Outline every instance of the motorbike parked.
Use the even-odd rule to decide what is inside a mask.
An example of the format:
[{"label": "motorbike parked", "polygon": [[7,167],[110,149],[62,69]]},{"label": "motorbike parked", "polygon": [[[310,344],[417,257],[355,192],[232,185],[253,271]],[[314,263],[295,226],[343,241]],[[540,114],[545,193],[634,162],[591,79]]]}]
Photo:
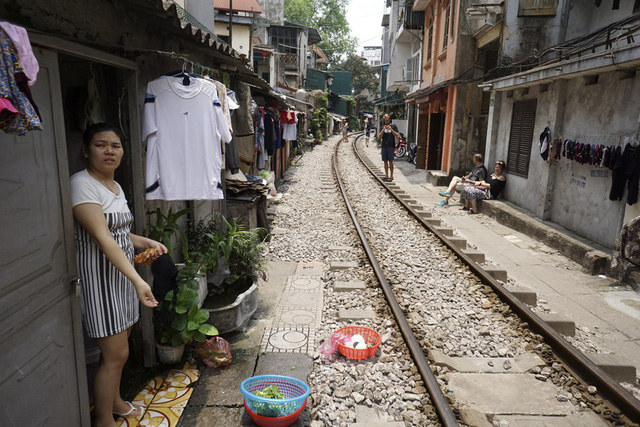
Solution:
[{"label": "motorbike parked", "polygon": [[403,157],[407,152],[407,142],[406,138],[403,133],[400,132],[396,142],[395,153],[395,157]]}]

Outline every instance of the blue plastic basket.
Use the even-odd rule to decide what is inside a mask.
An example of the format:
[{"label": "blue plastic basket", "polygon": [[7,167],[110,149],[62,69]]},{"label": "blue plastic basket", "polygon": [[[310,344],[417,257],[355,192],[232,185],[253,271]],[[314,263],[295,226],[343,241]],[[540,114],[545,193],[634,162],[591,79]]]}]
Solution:
[{"label": "blue plastic basket", "polygon": [[[272,375],[263,375],[249,378],[243,381],[240,386],[245,402],[249,409],[259,415],[270,417],[280,417],[290,415],[300,409],[303,405],[310,392],[309,386],[304,382],[291,377]],[[281,399],[263,398],[252,393],[262,390],[271,385],[276,385],[281,393],[285,396],[285,399]]]}]

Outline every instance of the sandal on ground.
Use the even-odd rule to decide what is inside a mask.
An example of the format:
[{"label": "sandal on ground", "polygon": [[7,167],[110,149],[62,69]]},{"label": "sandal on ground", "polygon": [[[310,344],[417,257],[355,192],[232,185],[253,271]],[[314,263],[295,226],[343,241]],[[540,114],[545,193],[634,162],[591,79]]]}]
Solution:
[{"label": "sandal on ground", "polygon": [[128,406],[129,404],[129,410],[125,412],[121,413],[114,411],[113,410],[113,414],[124,418],[135,418],[142,415],[144,413],[144,409],[141,407],[130,402],[126,401],[125,402]]},{"label": "sandal on ground", "polygon": [[479,213],[473,210],[473,209],[469,209],[468,214],[473,215]]},{"label": "sandal on ground", "polygon": [[460,208],[458,209],[461,210],[465,211],[469,210],[469,208],[465,206],[463,206]]}]

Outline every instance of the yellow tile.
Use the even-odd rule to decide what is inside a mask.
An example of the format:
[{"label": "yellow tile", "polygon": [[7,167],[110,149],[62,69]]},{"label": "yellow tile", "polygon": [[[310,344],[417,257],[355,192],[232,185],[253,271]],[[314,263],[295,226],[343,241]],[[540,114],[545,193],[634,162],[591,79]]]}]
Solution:
[{"label": "yellow tile", "polygon": [[185,407],[193,391],[193,388],[171,387],[162,387],[157,393],[151,403],[150,408],[165,407]]},{"label": "yellow tile", "polygon": [[132,402],[141,406],[146,407],[150,404],[158,390],[162,386],[163,382],[163,378],[159,376],[148,381],[142,389],[136,396]]},{"label": "yellow tile", "polygon": [[150,407],[145,414],[143,418],[138,425],[139,426],[168,427],[175,427],[177,424],[184,409],[183,407]]},{"label": "yellow tile", "polygon": [[195,371],[182,369],[180,370],[171,370],[168,374],[166,378],[162,387],[164,388],[169,387],[188,387],[192,383],[198,380],[199,374]]}]

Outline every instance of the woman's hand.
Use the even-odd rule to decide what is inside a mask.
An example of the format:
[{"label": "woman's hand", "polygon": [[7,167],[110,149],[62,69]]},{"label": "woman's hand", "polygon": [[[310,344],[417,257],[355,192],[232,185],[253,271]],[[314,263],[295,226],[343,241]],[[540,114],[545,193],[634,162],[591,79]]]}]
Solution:
[{"label": "woman's hand", "polygon": [[144,306],[152,308],[157,307],[158,303],[153,294],[151,288],[147,283],[143,281],[135,285],[136,291],[139,299]]},{"label": "woman's hand", "polygon": [[156,249],[157,250],[162,254],[164,254],[168,252],[166,246],[161,243],[151,239],[146,239],[148,240],[148,244],[147,249],[152,248]]},{"label": "woman's hand", "polygon": [[164,254],[168,252],[166,246],[161,243],[151,239],[131,233],[129,233],[130,238],[135,249],[142,250],[153,248],[157,250],[160,254]]}]

